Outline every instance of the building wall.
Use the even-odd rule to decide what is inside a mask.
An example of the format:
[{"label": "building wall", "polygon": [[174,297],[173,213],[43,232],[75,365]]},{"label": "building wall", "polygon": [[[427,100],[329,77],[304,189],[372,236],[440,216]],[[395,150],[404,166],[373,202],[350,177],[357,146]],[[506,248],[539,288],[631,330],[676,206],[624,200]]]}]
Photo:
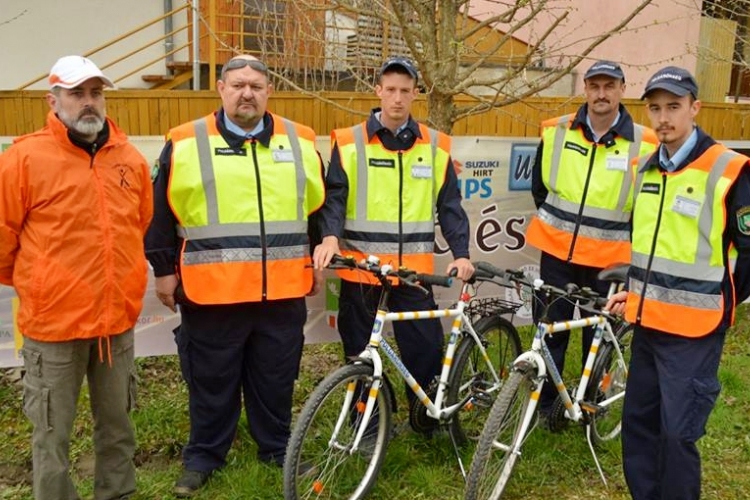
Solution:
[{"label": "building wall", "polygon": [[[610,37],[595,49],[576,68],[574,75],[576,95],[583,92],[583,75],[588,67],[597,59],[608,59],[621,63],[626,74],[626,97],[639,98],[649,76],[662,66],[671,65],[683,66],[692,72],[696,72],[696,55],[700,30],[700,11],[701,1],[690,2],[654,1],[635,17],[624,32]],[[641,0],[549,0],[546,9],[547,15],[542,15],[517,33],[517,37],[532,45],[550,25],[553,17],[567,11],[567,17],[561,25],[557,26],[545,45],[554,56],[545,60],[545,66],[552,67],[565,63],[570,56],[580,54],[592,38],[611,29],[640,4]],[[473,0],[470,7],[474,16],[484,20],[498,10],[498,2],[491,0]]]},{"label": "building wall", "polygon": [[[165,12],[163,0],[132,0],[128,2],[93,0],[78,0],[63,2],[48,0],[0,0],[0,69],[0,89],[14,89],[42,75],[47,74],[57,58],[65,55],[80,54],[105,44],[111,40],[160,16]],[[132,58],[104,69],[105,74],[114,79],[119,88],[145,88],[149,86],[137,76],[133,76],[120,80],[122,76],[150,61],[161,57],[165,52],[163,44],[156,44]],[[91,56],[98,65],[102,66],[135,48],[148,43],[164,35],[164,24],[160,21],[127,39],[128,50],[121,43]],[[143,70],[144,73],[165,74],[165,66],[162,60]],[[184,44],[188,37],[184,32],[176,37],[176,44]],[[45,77],[41,82],[35,84],[29,89],[44,89],[47,85]],[[189,53],[185,51],[175,59],[187,60]],[[175,7],[185,5],[183,0],[173,0]],[[178,24],[176,20],[174,25],[185,25],[184,19]]]},{"label": "building wall", "polygon": [[[114,1],[88,0],[74,0],[67,2],[54,2],[50,0],[0,0],[0,69],[0,89],[13,89],[46,73],[59,56],[85,52],[105,43],[113,38],[163,14],[164,0],[132,0],[126,4]],[[611,37],[593,51],[570,78],[563,81],[548,93],[570,96],[570,84],[574,95],[582,93],[582,75],[594,60],[604,58],[621,62],[625,68],[628,85],[626,97],[638,97],[649,75],[659,67],[668,64],[682,65],[695,72],[700,26],[699,5],[688,6],[689,2],[659,2],[655,1],[633,20],[629,31]],[[640,0],[550,0],[547,9],[551,14],[568,11],[568,19],[556,29],[548,45],[562,56],[544,61],[549,68],[563,62],[565,57],[580,52],[583,44],[575,42],[595,36],[615,24],[637,4]],[[164,53],[163,45],[157,44],[133,58],[104,70],[123,89],[148,87],[137,75],[120,80],[122,76]],[[163,22],[158,22],[127,41],[130,46],[138,46],[160,37],[164,34]],[[542,15],[531,25],[515,34],[518,39],[532,44],[536,34],[544,30],[551,18]],[[480,19],[497,10],[498,2],[491,0],[472,0],[470,4],[471,14]],[[127,51],[120,44],[91,56],[95,62],[103,66]],[[164,61],[159,61],[142,72],[165,74]],[[188,33],[182,32],[177,37],[176,44],[186,43]],[[189,60],[188,50],[174,56],[178,60]],[[47,87],[45,79],[29,88],[40,89]],[[175,7],[185,4],[184,0],[172,0]]]}]

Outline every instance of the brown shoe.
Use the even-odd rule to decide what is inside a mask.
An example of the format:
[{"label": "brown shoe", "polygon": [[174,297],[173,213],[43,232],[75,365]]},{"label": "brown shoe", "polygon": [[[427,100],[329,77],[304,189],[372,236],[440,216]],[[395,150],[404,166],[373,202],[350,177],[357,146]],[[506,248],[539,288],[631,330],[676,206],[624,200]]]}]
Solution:
[{"label": "brown shoe", "polygon": [[211,474],[211,472],[184,470],[181,476],[175,483],[174,492],[175,496],[179,498],[188,498],[193,496],[208,480]]}]

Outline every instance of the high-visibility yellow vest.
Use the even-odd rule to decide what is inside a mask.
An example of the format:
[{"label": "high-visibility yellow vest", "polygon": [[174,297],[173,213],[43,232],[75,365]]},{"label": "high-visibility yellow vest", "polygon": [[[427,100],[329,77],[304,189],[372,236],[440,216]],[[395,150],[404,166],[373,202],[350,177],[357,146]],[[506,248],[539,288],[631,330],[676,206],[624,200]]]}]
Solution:
[{"label": "high-visibility yellow vest", "polygon": [[593,267],[603,267],[616,262],[626,262],[630,259],[629,223],[632,206],[633,162],[637,157],[653,153],[659,140],[651,129],[634,124],[634,141],[630,142],[621,137],[615,137],[615,145],[608,148],[587,140],[580,129],[569,128],[575,115],[567,115],[542,122],[542,138],[544,145],[542,160],[542,180],[548,191],[547,197],[528,227],[526,237],[529,244],[562,260]]},{"label": "high-visibility yellow vest", "polygon": [[[450,136],[420,124],[420,135],[411,148],[403,151],[390,151],[385,148],[376,134],[368,141],[366,123],[351,128],[334,130],[331,142],[337,144],[342,166],[348,178],[349,186],[343,239],[340,243],[341,251],[358,259],[371,255],[379,256],[382,263],[429,273],[433,273],[434,261],[435,217],[437,196],[445,181],[450,155]],[[349,281],[377,283],[373,278],[354,271],[338,271],[339,276]]]},{"label": "high-visibility yellow vest", "polygon": [[650,158],[642,158],[639,163],[633,216],[632,257],[625,317],[630,322],[669,333],[690,337],[704,336],[714,331],[723,319],[725,305],[721,287],[727,268],[733,271],[737,253],[733,246],[729,249],[727,262],[724,255],[723,236],[727,222],[725,210],[726,196],[748,158],[715,143],[695,161],[675,173],[665,173],[654,167],[641,171]]},{"label": "high-visibility yellow vest", "polygon": [[313,130],[272,114],[274,129],[268,149],[259,142],[247,141],[240,150],[233,150],[219,133],[214,114],[170,130],[173,151],[167,198],[178,223],[178,233],[184,240],[180,255],[180,277],[187,297],[198,304],[225,304],[302,297],[312,288],[312,271],[304,266],[310,263],[307,224],[308,215],[320,207],[324,199],[324,187],[319,157],[315,149]]}]

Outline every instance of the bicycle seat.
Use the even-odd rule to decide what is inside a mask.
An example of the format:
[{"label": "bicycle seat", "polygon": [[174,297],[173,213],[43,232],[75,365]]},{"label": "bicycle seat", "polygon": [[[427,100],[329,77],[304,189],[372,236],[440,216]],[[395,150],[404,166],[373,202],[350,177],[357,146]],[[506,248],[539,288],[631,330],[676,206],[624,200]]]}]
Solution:
[{"label": "bicycle seat", "polygon": [[608,266],[598,273],[597,278],[602,281],[612,282],[612,281],[625,283],[629,267],[629,264],[623,263],[615,263]]}]

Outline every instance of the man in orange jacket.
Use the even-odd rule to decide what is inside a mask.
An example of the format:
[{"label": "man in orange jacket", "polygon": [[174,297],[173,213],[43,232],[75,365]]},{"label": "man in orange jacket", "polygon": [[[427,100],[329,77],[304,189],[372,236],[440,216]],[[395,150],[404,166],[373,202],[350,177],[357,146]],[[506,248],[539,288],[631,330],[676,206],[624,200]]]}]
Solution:
[{"label": "man in orange jacket", "polygon": [[142,241],[152,216],[152,197],[148,163],[105,113],[104,87],[114,85],[91,60],[78,56],[67,56],[58,60],[50,72],[47,99],[50,109],[45,128],[19,138],[0,157],[0,283],[13,286],[20,299],[17,325],[23,335],[24,383],[24,410],[33,425],[33,489],[36,500],[79,498],[69,474],[68,453],[78,397],[84,376],[87,376],[94,424],[94,447],[96,455],[94,497],[100,499],[127,498],[135,492],[135,435],[128,415],[135,397],[134,336],[133,328],[140,313],[147,280],[147,268]]}]

